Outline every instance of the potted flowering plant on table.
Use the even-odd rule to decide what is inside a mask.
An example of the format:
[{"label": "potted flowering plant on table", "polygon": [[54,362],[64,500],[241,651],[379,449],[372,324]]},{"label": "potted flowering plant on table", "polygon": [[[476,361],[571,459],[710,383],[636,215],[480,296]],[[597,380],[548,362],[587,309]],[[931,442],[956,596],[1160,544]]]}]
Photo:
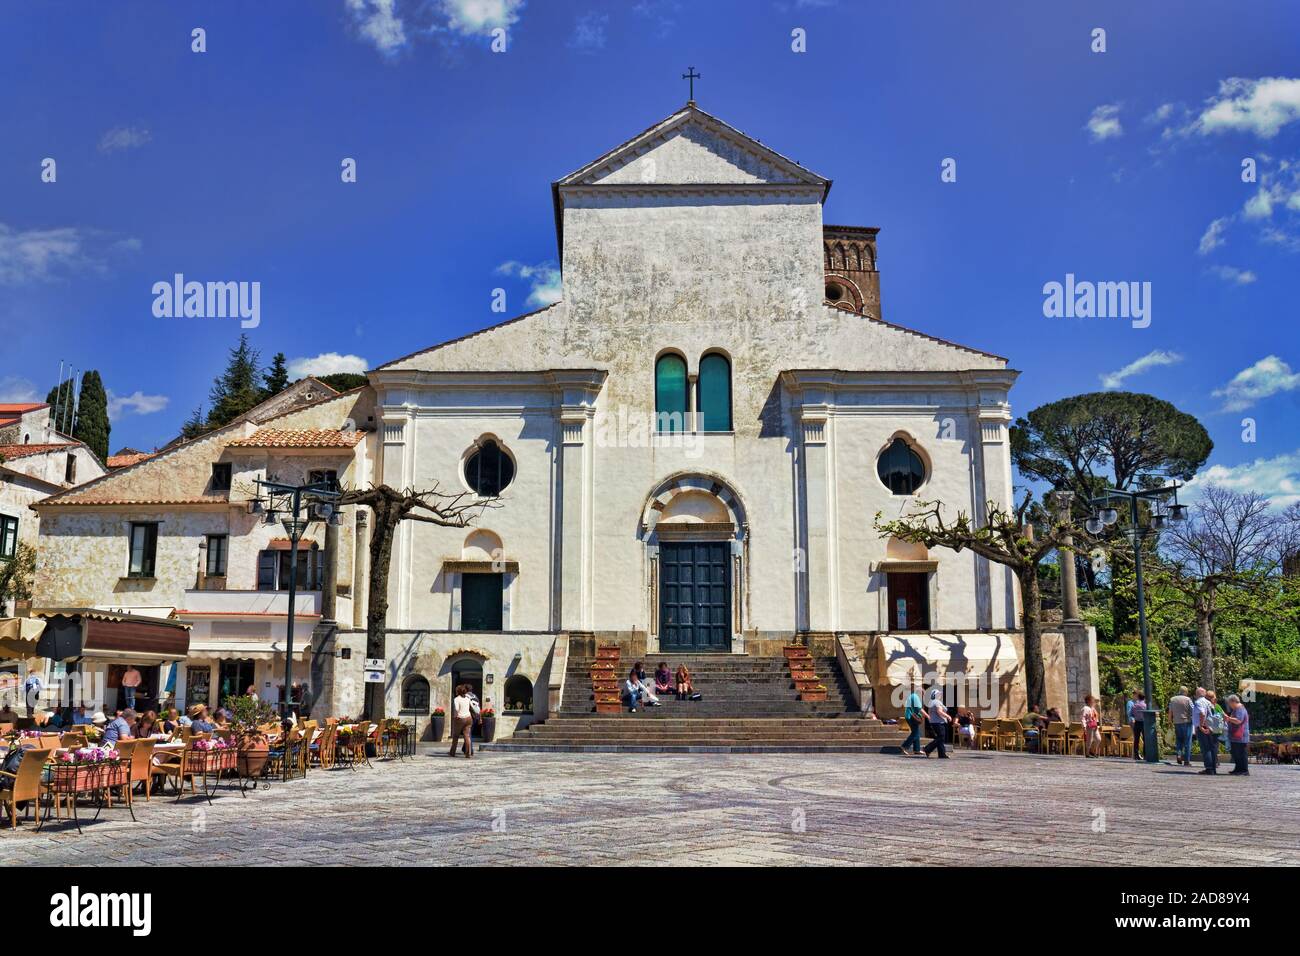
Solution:
[{"label": "potted flowering plant on table", "polygon": [[496,716],[492,705],[488,703],[483,705],[480,714],[482,724],[481,739],[486,742],[490,742],[494,739]]},{"label": "potted flowering plant on table", "polygon": [[234,731],[238,749],[238,768],[240,776],[246,779],[259,777],[269,758],[269,740],[261,728],[275,718],[274,710],[269,704],[248,696],[232,696],[226,698],[225,707],[231,714],[231,726]]},{"label": "potted flowering plant on table", "polygon": [[445,708],[438,706],[432,710],[432,741],[437,742],[442,740],[445,727]]}]

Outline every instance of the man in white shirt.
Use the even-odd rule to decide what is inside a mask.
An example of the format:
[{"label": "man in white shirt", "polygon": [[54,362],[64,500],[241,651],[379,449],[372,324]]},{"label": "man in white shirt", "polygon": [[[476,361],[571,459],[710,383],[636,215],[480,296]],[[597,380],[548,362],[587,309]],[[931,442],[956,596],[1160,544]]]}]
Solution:
[{"label": "man in white shirt", "polygon": [[1202,725],[1213,712],[1213,703],[1208,699],[1206,689],[1198,686],[1195,691],[1195,698],[1193,702],[1193,721],[1201,751],[1204,766],[1206,771],[1211,771],[1214,765],[1217,748],[1217,740],[1212,744],[1213,737],[1201,730]]},{"label": "man in white shirt", "polygon": [[928,700],[927,717],[934,738],[923,749],[924,756],[928,757],[931,751],[937,747],[939,759],[948,759],[945,744],[950,717],[944,706],[940,688],[936,686],[931,689]]}]

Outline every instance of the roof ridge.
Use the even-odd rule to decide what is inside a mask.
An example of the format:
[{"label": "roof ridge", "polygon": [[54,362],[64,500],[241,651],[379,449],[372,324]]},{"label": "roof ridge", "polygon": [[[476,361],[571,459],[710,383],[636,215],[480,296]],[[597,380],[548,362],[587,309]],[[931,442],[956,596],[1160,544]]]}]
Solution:
[{"label": "roof ridge", "polygon": [[864,313],[854,312],[822,302],[823,307],[844,315],[854,315],[904,333],[911,334],[947,346],[1009,363],[1010,359],[1004,356],[952,341],[906,326]]}]

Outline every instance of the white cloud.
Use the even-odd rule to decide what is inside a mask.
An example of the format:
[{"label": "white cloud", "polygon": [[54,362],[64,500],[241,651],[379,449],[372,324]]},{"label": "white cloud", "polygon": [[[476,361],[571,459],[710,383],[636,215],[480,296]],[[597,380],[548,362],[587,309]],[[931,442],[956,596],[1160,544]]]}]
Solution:
[{"label": "white cloud", "polygon": [[396,9],[396,0],[346,0],[347,9],[352,15],[353,23],[361,37],[374,46],[382,55],[390,57],[395,55],[407,46],[407,36],[404,24]]},{"label": "white cloud", "polygon": [[36,387],[33,382],[23,377],[12,375],[0,376],[0,402],[9,403],[28,403],[40,401]]},{"label": "white cloud", "polygon": [[1117,371],[1103,374],[1099,376],[1104,389],[1118,389],[1126,379],[1152,368],[1177,364],[1183,360],[1183,356],[1177,353],[1161,350],[1155,350],[1130,363]]},{"label": "white cloud", "polygon": [[1243,209],[1244,218],[1251,220],[1268,218],[1272,216],[1273,198],[1270,190],[1266,188],[1261,188],[1245,202]]},{"label": "white cloud", "polygon": [[1147,116],[1145,120],[1148,124],[1157,125],[1166,123],[1174,113],[1176,108],[1174,104],[1170,103],[1166,103],[1161,105]]},{"label": "white cloud", "polygon": [[1201,488],[1212,485],[1243,492],[1254,491],[1270,499],[1274,506],[1284,507],[1300,499],[1300,449],[1294,452],[1281,454],[1272,458],[1260,458],[1234,466],[1212,465],[1198,473],[1187,485],[1188,497],[1195,497]]},{"label": "white cloud", "polygon": [[544,263],[537,265],[528,265],[513,261],[508,261],[497,268],[496,273],[531,280],[531,290],[526,303],[531,306],[541,307],[553,304],[562,298],[562,281],[560,269],[552,263]]},{"label": "white cloud", "polygon": [[151,135],[148,129],[141,127],[115,127],[105,132],[102,136],[98,147],[101,152],[108,153],[136,148],[144,145],[149,142]]},{"label": "white cloud", "polygon": [[1227,265],[1215,265],[1209,271],[1224,281],[1239,285],[1253,284],[1258,278],[1253,271],[1240,269]]},{"label": "white cloud", "polygon": [[1228,383],[1212,393],[1215,397],[1224,398],[1223,412],[1238,412],[1251,407],[1260,400],[1282,392],[1293,391],[1300,387],[1300,374],[1294,373],[1287,363],[1275,355],[1269,355],[1240,372]]},{"label": "white cloud", "polygon": [[1221,237],[1229,221],[1229,217],[1222,217],[1211,222],[1199,242],[1198,251],[1200,255],[1206,255],[1215,248],[1224,244],[1224,240]]},{"label": "white cloud", "polygon": [[74,271],[87,267],[95,267],[95,263],[84,251],[85,234],[75,227],[16,231],[0,222],[0,284],[15,284],[27,280],[43,280],[63,271]]},{"label": "white cloud", "polygon": [[169,397],[162,395],[146,395],[140,389],[128,396],[117,396],[110,390],[108,394],[108,414],[110,419],[115,421],[122,417],[132,414],[144,415],[158,412],[166,409],[169,403]]},{"label": "white cloud", "polygon": [[508,28],[518,21],[520,11],[524,5],[524,0],[441,0],[440,6],[447,19],[447,27],[452,31],[468,36],[486,36],[498,28]]},{"label": "white cloud", "polygon": [[290,378],[295,380],[310,376],[318,377],[324,375],[340,373],[365,373],[370,365],[364,358],[353,354],[342,354],[335,352],[328,352],[311,357],[298,357],[289,361],[287,367]]},{"label": "white cloud", "polygon": [[1255,79],[1235,77],[1220,81],[1218,94],[1208,99],[1202,111],[1190,125],[1188,131],[1204,135],[1228,131],[1241,131],[1252,132],[1266,139],[1274,137],[1284,125],[1300,119],[1300,78],[1270,77]]},{"label": "white cloud", "polygon": [[575,23],[573,32],[567,44],[568,48],[583,52],[595,52],[604,49],[607,40],[605,29],[609,19],[609,15],[592,12],[578,17]]},{"label": "white cloud", "polygon": [[1099,141],[1120,136],[1123,132],[1122,126],[1119,119],[1119,104],[1109,104],[1099,106],[1094,109],[1085,127],[1089,132],[1094,141]]}]

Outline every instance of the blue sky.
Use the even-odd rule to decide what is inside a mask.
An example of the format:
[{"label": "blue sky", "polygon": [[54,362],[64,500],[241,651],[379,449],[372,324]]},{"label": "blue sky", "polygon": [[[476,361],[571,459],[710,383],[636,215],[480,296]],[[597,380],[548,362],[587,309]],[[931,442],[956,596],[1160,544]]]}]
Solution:
[{"label": "blue sky", "polygon": [[[112,445],[149,448],[170,438],[206,392],[240,330],[236,319],[155,318],[151,286],[180,272],[193,279],[261,282],[261,324],[249,334],[266,359],[282,350],[304,370],[349,369],[380,362],[493,322],[492,289],[506,288],[512,315],[552,293],[557,259],[549,183],[680,107],[687,95],[679,74],[695,65],[700,106],[834,181],[826,221],[879,227],[884,318],[1009,357],[1023,374],[1012,396],[1018,412],[1108,383],[1155,394],[1200,417],[1216,442],[1212,473],[1218,481],[1300,498],[1300,267],[1300,5],[1282,2],[1040,3],[641,0],[621,4],[551,0],[337,0],[208,3],[124,1],[5,4],[0,16],[0,401],[44,396],[63,361],[100,370],[115,399]],[[1070,273],[1082,280],[1151,282],[1151,323],[1043,316],[1043,286]],[[357,159],[358,182],[340,183],[342,158]],[[40,181],[44,158],[56,159],[57,182]],[[206,30],[206,53],[191,52],[193,28]],[[956,159],[957,181],[941,182],[943,159]],[[1242,182],[1242,159],[1255,159],[1257,182]],[[806,53],[792,51],[792,30],[806,31]],[[496,27],[506,29],[506,52],[490,49]],[[1094,28],[1105,29],[1105,52],[1092,52]],[[1241,440],[1245,417],[1255,420],[1255,442]]]}]

